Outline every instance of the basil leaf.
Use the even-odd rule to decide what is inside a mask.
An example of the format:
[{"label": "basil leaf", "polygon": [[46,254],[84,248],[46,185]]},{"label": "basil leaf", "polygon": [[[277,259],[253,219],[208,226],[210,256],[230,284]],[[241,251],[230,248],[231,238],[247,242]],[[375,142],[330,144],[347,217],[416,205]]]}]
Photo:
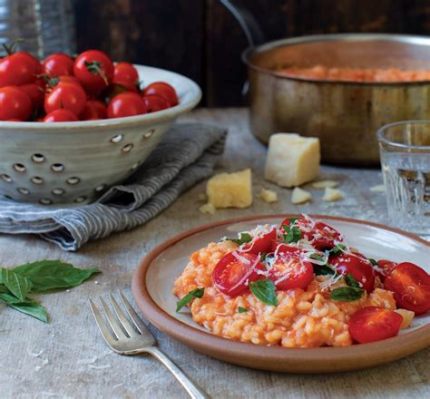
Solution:
[{"label": "basil leaf", "polygon": [[285,226],[289,229],[286,230],[286,234],[283,235],[284,241],[284,242],[289,243],[293,243],[297,242],[302,238],[302,234],[300,230],[296,227],[294,226],[290,228],[291,227]]},{"label": "basil leaf", "polygon": [[348,275],[345,275],[344,279],[346,283],[349,287],[358,288],[360,288],[360,286],[358,282],[351,274],[346,274]]},{"label": "basil leaf", "polygon": [[178,312],[195,298],[202,298],[204,294],[204,288],[197,288],[191,291],[177,302],[176,312]]},{"label": "basil leaf", "polygon": [[15,296],[9,292],[1,292],[0,295],[0,300],[7,304],[11,304],[23,302]]},{"label": "basil leaf", "polygon": [[32,288],[32,284],[30,280],[26,277],[21,275],[10,269],[2,268],[0,270],[0,283],[4,285],[9,291],[21,301],[23,301]]},{"label": "basil leaf", "polygon": [[251,242],[253,238],[249,233],[240,233],[237,239],[228,239],[238,244],[239,245],[241,245],[245,243]]},{"label": "basil leaf", "polygon": [[346,287],[343,287],[337,288],[332,291],[330,296],[332,300],[339,301],[349,302],[354,301],[360,299],[364,292],[361,288],[349,287],[350,286]]},{"label": "basil leaf", "polygon": [[330,250],[330,253],[334,255],[337,255],[341,253],[346,249],[346,245],[342,244],[338,244]]},{"label": "basil leaf", "polygon": [[40,304],[34,301],[30,300],[24,302],[12,304],[7,305],[11,307],[20,312],[33,317],[37,319],[46,323],[48,322],[48,314],[46,308]]},{"label": "basil leaf", "polygon": [[248,309],[244,307],[239,306],[238,309],[238,313],[244,313],[248,312]]},{"label": "basil leaf", "polygon": [[249,285],[250,289],[254,296],[262,302],[266,304],[275,306],[278,305],[278,302],[274,283],[268,279],[260,280],[254,282],[250,282]]},{"label": "basil leaf", "polygon": [[71,288],[81,284],[95,273],[101,272],[97,268],[82,269],[76,268],[72,265],[58,260],[44,260],[22,265],[13,269],[14,272],[29,279],[32,284],[31,292],[38,293],[56,289],[67,288]]},{"label": "basil leaf", "polygon": [[324,260],[324,256],[320,254],[314,253],[312,253],[309,257],[309,258],[320,261]]},{"label": "basil leaf", "polygon": [[374,266],[378,266],[378,262],[376,260],[372,258],[368,258],[369,262]]},{"label": "basil leaf", "polygon": [[38,319],[44,322],[48,322],[48,315],[46,309],[41,305],[37,302],[29,298],[25,298],[24,301],[19,300],[19,299],[10,293],[0,293],[0,300],[6,304],[10,307],[22,313],[29,315]]},{"label": "basil leaf", "polygon": [[313,264],[313,270],[316,276],[317,275],[335,275],[336,273],[335,271],[328,266],[322,265],[317,265]]},{"label": "basil leaf", "polygon": [[296,223],[297,219],[298,218],[290,218],[289,220],[289,224],[290,226]]}]

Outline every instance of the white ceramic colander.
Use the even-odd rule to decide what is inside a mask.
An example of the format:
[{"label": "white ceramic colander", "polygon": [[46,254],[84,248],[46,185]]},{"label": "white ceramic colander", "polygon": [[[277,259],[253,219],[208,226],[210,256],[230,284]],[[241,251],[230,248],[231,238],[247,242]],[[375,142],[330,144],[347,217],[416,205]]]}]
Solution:
[{"label": "white ceramic colander", "polygon": [[150,67],[135,65],[138,71],[140,80],[146,85],[155,81],[166,81],[176,88],[179,99],[179,105],[159,112],[131,117],[90,121],[50,123],[30,122],[0,122],[0,194],[7,198],[23,202],[31,202],[45,205],[62,204],[81,204],[93,201],[111,186],[122,181],[132,174],[148,156],[172,123],[177,117],[193,108],[201,99],[201,91],[197,84],[185,77],[169,71]]}]

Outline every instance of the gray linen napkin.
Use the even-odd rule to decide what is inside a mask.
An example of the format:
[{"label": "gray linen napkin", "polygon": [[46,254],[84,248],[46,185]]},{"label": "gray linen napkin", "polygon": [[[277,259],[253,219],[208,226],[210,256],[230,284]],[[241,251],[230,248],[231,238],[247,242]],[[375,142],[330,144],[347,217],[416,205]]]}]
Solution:
[{"label": "gray linen napkin", "polygon": [[0,232],[13,234],[33,233],[58,245],[66,251],[75,251],[90,240],[98,239],[120,231],[130,229],[145,223],[173,203],[180,194],[201,180],[211,175],[214,167],[223,152],[227,130],[215,126],[199,124],[177,124],[166,133],[162,141],[141,167],[126,183],[111,188],[95,203],[74,208],[52,208],[40,205],[19,203],[4,199],[0,200]]}]

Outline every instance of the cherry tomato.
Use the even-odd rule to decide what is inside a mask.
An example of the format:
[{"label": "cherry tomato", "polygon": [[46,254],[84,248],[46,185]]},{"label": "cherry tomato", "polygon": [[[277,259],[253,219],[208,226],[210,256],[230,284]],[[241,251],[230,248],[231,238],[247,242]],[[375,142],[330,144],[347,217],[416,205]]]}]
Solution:
[{"label": "cherry tomato", "polygon": [[260,277],[256,270],[264,270],[265,268],[263,264],[259,261],[259,256],[254,254],[246,253],[237,254],[237,257],[232,253],[228,253],[218,262],[214,269],[212,276],[215,287],[224,294],[231,296],[236,296],[242,293],[248,289],[248,283],[256,280]]},{"label": "cherry tomato", "polygon": [[103,102],[96,100],[90,100],[86,102],[84,109],[81,114],[80,116],[82,120],[90,120],[105,119],[107,116],[107,110],[105,105]]},{"label": "cherry tomato", "polygon": [[43,118],[43,122],[57,122],[74,121],[78,121],[77,117],[74,113],[67,109],[57,109],[49,113]]},{"label": "cherry tomato", "polygon": [[397,335],[403,320],[402,316],[395,312],[387,309],[371,306],[359,310],[352,315],[349,321],[349,331],[353,340],[359,343],[367,343],[386,339]]},{"label": "cherry tomato", "polygon": [[90,93],[97,94],[106,88],[112,81],[114,70],[114,66],[111,60],[104,52],[97,50],[87,50],[89,51],[82,52],[76,59],[74,63],[73,70],[74,74],[79,80],[85,89]]},{"label": "cherry tomato", "polygon": [[32,112],[32,104],[30,99],[28,95],[22,90],[18,87],[14,86],[8,86],[0,88],[0,120],[16,120],[23,121],[27,120],[30,116]]},{"label": "cherry tomato", "polygon": [[142,97],[143,100],[147,108],[148,112],[154,112],[169,108],[170,108],[170,103],[165,98],[158,95],[147,95]]},{"label": "cherry tomato", "polygon": [[136,69],[132,64],[126,62],[122,62],[115,64],[112,83],[122,86],[130,90],[135,91],[137,87],[139,78],[138,73]]},{"label": "cherry tomato", "polygon": [[74,60],[69,55],[62,53],[53,53],[44,59],[42,63],[43,73],[50,77],[53,77],[65,75],[73,75],[73,70]]},{"label": "cherry tomato", "polygon": [[48,93],[45,99],[44,107],[47,114],[57,109],[67,109],[74,113],[75,115],[79,115],[83,110],[85,106],[86,100],[86,96],[85,92],[82,87],[76,84],[72,83],[66,83],[62,82],[55,86],[52,91]]},{"label": "cherry tomato", "polygon": [[26,52],[17,52],[0,59],[0,87],[17,85],[18,86],[34,82],[39,74],[41,73],[41,66],[38,60],[30,54]]},{"label": "cherry tomato", "polygon": [[397,305],[402,308],[413,311],[417,314],[423,314],[430,310],[430,275],[420,267],[412,263],[405,262],[397,265],[385,279],[384,282],[384,287],[389,290],[394,292],[394,296],[396,300]]},{"label": "cherry tomato", "polygon": [[147,86],[143,91],[143,96],[152,95],[158,95],[164,98],[169,102],[170,106],[174,106],[178,104],[178,97],[175,89],[169,84],[165,82],[154,82]]},{"label": "cherry tomato", "polygon": [[243,244],[242,251],[255,254],[266,253],[271,252],[272,247],[273,243],[276,239],[276,229],[272,229],[271,231],[263,235],[254,237],[254,239],[249,243]]},{"label": "cherry tomato", "polygon": [[44,84],[42,83],[37,83],[37,80],[35,83],[31,83],[24,85],[19,86],[20,89],[26,93],[29,97],[32,103],[33,107],[33,109],[38,109],[42,107],[43,106],[44,98]]},{"label": "cherry tomato", "polygon": [[342,253],[335,256],[330,257],[329,262],[332,266],[334,266],[339,273],[344,275],[349,274],[353,276],[358,283],[360,283],[365,290],[370,293],[374,290],[375,281],[375,277],[374,272],[372,265],[369,260],[359,253],[349,254]]},{"label": "cherry tomato", "polygon": [[379,266],[380,271],[376,271],[376,274],[380,277],[381,281],[384,281],[386,276],[388,276],[392,271],[398,264],[398,263],[383,259],[377,261],[377,265]]},{"label": "cherry tomato", "polygon": [[[296,221],[295,225],[302,233],[303,237],[310,241],[314,248],[321,251],[333,248],[335,244],[335,242],[342,241],[342,236],[337,230],[330,226],[322,222],[317,221],[315,222],[301,215]],[[290,219],[286,219],[282,222],[281,227],[285,225],[288,226],[290,223]]]},{"label": "cherry tomato", "polygon": [[270,252],[274,252],[281,255],[288,254],[293,254],[298,255],[303,251],[298,247],[287,244],[274,241],[272,244],[272,251]]},{"label": "cherry tomato", "polygon": [[142,114],[146,113],[146,108],[145,104],[140,96],[136,93],[129,92],[125,92],[117,95],[110,101],[108,105],[107,112],[108,118],[113,118],[124,117]]},{"label": "cherry tomato", "polygon": [[278,249],[278,254],[269,273],[270,278],[278,289],[282,290],[295,289],[297,288],[306,289],[307,287],[313,279],[314,275],[313,271],[313,267],[311,263],[306,261],[302,261],[297,253],[292,251],[280,252]]}]

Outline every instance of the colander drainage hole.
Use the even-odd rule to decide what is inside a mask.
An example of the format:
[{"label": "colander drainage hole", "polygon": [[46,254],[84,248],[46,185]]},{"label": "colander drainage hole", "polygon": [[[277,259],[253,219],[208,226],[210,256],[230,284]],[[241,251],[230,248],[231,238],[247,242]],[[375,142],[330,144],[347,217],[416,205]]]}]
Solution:
[{"label": "colander drainage hole", "polygon": [[26,168],[24,164],[20,163],[16,163],[13,165],[13,169],[16,171],[20,173],[22,173],[26,172]]},{"label": "colander drainage hole", "polygon": [[46,159],[44,155],[39,153],[36,153],[32,155],[31,160],[36,163],[41,163],[45,162]]}]

